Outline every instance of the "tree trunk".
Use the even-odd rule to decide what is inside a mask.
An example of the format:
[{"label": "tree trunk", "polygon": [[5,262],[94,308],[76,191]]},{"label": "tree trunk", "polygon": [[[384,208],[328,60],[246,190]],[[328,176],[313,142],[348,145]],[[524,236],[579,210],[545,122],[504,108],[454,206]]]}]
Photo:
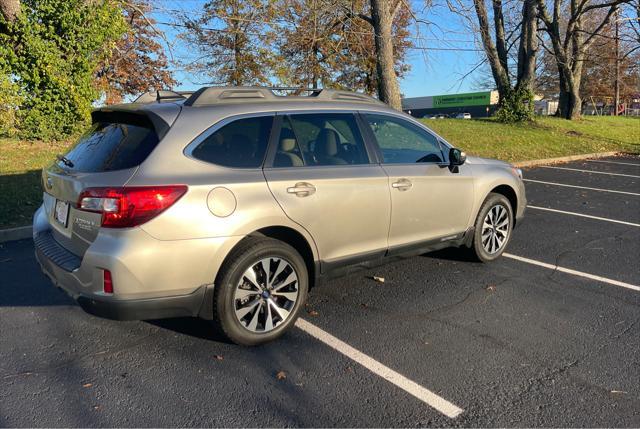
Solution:
[{"label": "tree trunk", "polygon": [[[560,82],[559,103],[557,116],[571,120],[578,119],[581,117],[582,105],[582,99],[580,95],[581,74],[576,75],[570,70],[565,70],[560,72]],[[579,67],[579,73],[581,73],[581,67]]]},{"label": "tree trunk", "polygon": [[566,119],[572,119],[570,120],[580,119],[581,115],[582,105],[582,100],[578,89],[573,89],[569,95],[569,101],[568,106],[567,115]]},{"label": "tree trunk", "polygon": [[522,24],[521,34],[518,52],[517,77],[517,81],[516,90],[533,90],[533,84],[535,77],[536,56],[538,47],[537,30],[538,30],[537,5],[535,0],[524,0],[522,11]]},{"label": "tree trunk", "polygon": [[559,90],[558,97],[559,95],[558,103],[558,107],[556,111],[555,116],[564,118],[568,110],[569,94],[568,88],[562,72],[559,72]]},{"label": "tree trunk", "polygon": [[[496,33],[497,44],[502,47],[500,52],[494,44],[491,34],[487,11],[484,0],[474,0],[474,5],[477,15],[481,38],[483,43],[484,50],[486,54],[499,95],[499,104],[502,105],[510,96],[512,89],[507,69],[504,65],[506,62],[506,43],[504,40],[504,28],[502,28],[502,13],[499,14],[500,19],[494,17],[494,22]],[[494,13],[495,17],[497,8],[501,6],[499,2],[493,1]]]},{"label": "tree trunk", "polygon": [[388,104],[395,109],[402,110],[399,87],[394,68],[395,61],[394,60],[392,32],[393,14],[390,8],[390,2],[387,0],[371,0],[371,14],[372,23],[375,35],[376,59],[376,64],[378,79],[378,93],[380,100]]},{"label": "tree trunk", "polygon": [[0,0],[0,11],[5,21],[9,22],[13,22],[20,11],[20,0]]}]

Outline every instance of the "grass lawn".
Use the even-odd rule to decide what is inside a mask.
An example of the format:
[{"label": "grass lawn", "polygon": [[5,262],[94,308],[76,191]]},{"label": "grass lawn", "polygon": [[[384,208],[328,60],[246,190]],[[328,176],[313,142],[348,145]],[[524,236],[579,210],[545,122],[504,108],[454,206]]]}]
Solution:
[{"label": "grass lawn", "polygon": [[599,152],[618,151],[640,153],[640,118],[612,117],[586,117],[579,121],[569,121],[552,117],[539,118],[533,123],[510,125],[502,124],[489,119],[466,120],[448,119],[422,119],[424,123],[455,146],[465,150],[468,154],[499,159],[512,162]]},{"label": "grass lawn", "polygon": [[[574,122],[553,118],[541,118],[530,124],[508,125],[485,119],[471,120],[442,119],[422,121],[454,145],[473,155],[496,158],[512,162],[579,154],[612,151],[622,151],[640,153],[640,118],[589,117],[580,121]],[[0,228],[6,228],[27,225],[31,223],[33,213],[42,202],[42,193],[40,181],[40,170],[52,161],[57,153],[65,153],[69,142],[28,142],[0,138]]]},{"label": "grass lawn", "polygon": [[42,202],[41,169],[55,158],[55,154],[64,153],[69,144],[57,142],[50,143],[38,142],[27,142],[10,139],[0,139],[0,228],[7,228],[31,224],[33,214]]}]

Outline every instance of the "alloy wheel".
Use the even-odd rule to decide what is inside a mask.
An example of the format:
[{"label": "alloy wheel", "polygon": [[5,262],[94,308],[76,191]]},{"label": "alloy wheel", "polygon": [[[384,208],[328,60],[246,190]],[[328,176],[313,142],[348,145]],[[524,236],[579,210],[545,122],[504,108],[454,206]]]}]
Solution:
[{"label": "alloy wheel", "polygon": [[491,207],[484,219],[482,229],[482,245],[485,251],[490,254],[494,254],[500,251],[504,246],[507,240],[509,233],[510,221],[507,209],[503,205],[497,204]]},{"label": "alloy wheel", "polygon": [[234,294],[234,308],[236,317],[244,328],[254,333],[266,333],[274,329],[288,319],[299,297],[298,278],[296,271],[290,263],[281,257],[267,257],[250,266],[243,274],[236,287]]}]

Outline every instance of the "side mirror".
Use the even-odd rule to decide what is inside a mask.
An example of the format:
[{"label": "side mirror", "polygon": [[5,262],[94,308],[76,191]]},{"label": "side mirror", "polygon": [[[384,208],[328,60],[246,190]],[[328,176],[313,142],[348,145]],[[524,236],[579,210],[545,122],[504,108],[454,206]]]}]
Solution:
[{"label": "side mirror", "polygon": [[464,164],[466,160],[466,153],[457,148],[451,148],[449,152],[449,161],[451,166],[459,166]]}]

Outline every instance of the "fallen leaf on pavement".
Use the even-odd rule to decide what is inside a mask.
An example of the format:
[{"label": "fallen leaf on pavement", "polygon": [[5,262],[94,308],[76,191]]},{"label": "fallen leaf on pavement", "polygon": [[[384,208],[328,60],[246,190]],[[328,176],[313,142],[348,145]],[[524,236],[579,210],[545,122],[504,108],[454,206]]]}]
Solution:
[{"label": "fallen leaf on pavement", "polygon": [[373,277],[369,277],[375,281],[383,283],[385,282],[385,278],[383,277],[375,276],[371,276]]},{"label": "fallen leaf on pavement", "polygon": [[490,286],[489,284],[486,288],[487,291],[494,292],[496,290],[496,286],[492,284]]},{"label": "fallen leaf on pavement", "polygon": [[214,357],[215,359],[220,361],[224,360],[224,357],[221,355],[214,355]]},{"label": "fallen leaf on pavement", "polygon": [[86,388],[92,387],[92,383],[87,383],[83,384],[83,387]]},{"label": "fallen leaf on pavement", "polygon": [[315,317],[319,316],[319,313],[317,311],[313,310],[309,310],[307,311],[308,315]]},{"label": "fallen leaf on pavement", "polygon": [[286,373],[284,371],[280,371],[276,374],[276,378],[279,380],[283,380],[287,378]]}]

